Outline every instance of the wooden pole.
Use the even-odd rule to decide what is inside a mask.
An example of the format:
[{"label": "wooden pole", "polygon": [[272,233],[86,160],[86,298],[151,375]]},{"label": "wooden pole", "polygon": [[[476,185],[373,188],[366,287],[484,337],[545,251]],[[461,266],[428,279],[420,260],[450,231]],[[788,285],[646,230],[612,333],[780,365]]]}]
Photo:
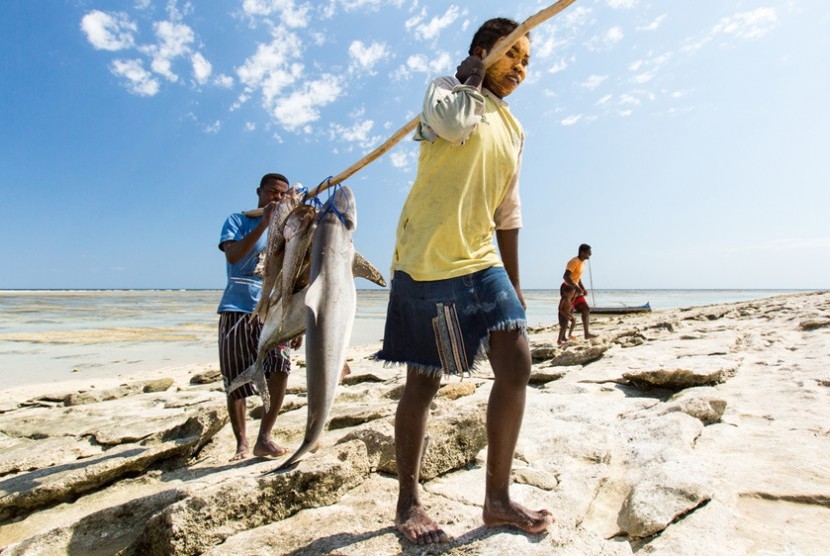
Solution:
[{"label": "wooden pole", "polygon": [[[416,116],[402,127],[383,143],[361,159],[342,172],[323,182],[307,193],[305,199],[313,198],[329,188],[343,182],[361,169],[387,152],[403,138],[411,133],[418,126],[420,116]],[[540,24],[558,14],[575,2],[577,0],[561,0],[541,10],[524,21],[502,41],[491,50],[483,61],[484,65],[488,67],[507,52],[519,38]],[[261,208],[243,213],[250,216],[259,216],[262,212]]]}]

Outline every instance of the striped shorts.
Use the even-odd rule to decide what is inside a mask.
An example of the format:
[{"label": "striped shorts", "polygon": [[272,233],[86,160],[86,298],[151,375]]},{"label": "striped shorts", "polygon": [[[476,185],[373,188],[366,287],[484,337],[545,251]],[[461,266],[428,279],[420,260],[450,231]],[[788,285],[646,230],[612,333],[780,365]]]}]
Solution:
[{"label": "striped shorts", "polygon": [[[243,372],[256,361],[258,344],[262,326],[258,319],[251,320],[249,313],[235,312],[221,312],[219,323],[219,354],[220,368],[226,392],[233,379]],[[290,359],[282,353],[285,346],[278,346],[267,354],[263,365],[266,376],[274,372],[290,373]],[[254,387],[250,383],[242,386],[229,395],[230,399],[244,399],[257,393]]]}]

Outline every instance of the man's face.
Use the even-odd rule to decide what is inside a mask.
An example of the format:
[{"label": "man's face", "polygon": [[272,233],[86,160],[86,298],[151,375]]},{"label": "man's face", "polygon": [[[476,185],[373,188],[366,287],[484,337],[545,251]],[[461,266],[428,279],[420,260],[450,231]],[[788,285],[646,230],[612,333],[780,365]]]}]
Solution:
[{"label": "man's face", "polygon": [[[504,98],[513,92],[527,76],[527,70],[530,58],[530,40],[524,35],[500,58],[487,69],[484,84],[488,89],[500,98]],[[499,44],[505,37],[494,43]]]},{"label": "man's face", "polygon": [[591,255],[591,249],[588,249],[582,252],[582,257],[585,261],[586,260],[590,259]]},{"label": "man's face", "polygon": [[257,189],[257,192],[259,200],[258,207],[263,207],[273,201],[280,202],[289,189],[289,185],[285,182],[278,180],[271,180],[264,185]]}]

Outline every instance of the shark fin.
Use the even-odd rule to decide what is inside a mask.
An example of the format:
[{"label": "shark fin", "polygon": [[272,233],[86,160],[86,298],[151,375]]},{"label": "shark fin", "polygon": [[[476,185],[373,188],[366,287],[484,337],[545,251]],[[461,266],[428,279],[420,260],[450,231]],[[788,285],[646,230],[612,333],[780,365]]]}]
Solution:
[{"label": "shark fin", "polygon": [[387,285],[382,275],[375,266],[362,256],[359,252],[355,251],[352,268],[353,276],[363,278],[376,284],[382,287]]}]

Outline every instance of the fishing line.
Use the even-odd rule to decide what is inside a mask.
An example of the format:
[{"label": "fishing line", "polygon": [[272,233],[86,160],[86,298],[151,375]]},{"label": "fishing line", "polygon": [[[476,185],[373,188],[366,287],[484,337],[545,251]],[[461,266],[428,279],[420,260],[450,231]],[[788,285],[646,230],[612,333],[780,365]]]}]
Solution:
[{"label": "fishing line", "polygon": [[590,259],[588,259],[589,280],[590,284],[592,303],[594,307],[597,307],[594,294],[594,288],[592,278],[592,269],[590,261]]}]

